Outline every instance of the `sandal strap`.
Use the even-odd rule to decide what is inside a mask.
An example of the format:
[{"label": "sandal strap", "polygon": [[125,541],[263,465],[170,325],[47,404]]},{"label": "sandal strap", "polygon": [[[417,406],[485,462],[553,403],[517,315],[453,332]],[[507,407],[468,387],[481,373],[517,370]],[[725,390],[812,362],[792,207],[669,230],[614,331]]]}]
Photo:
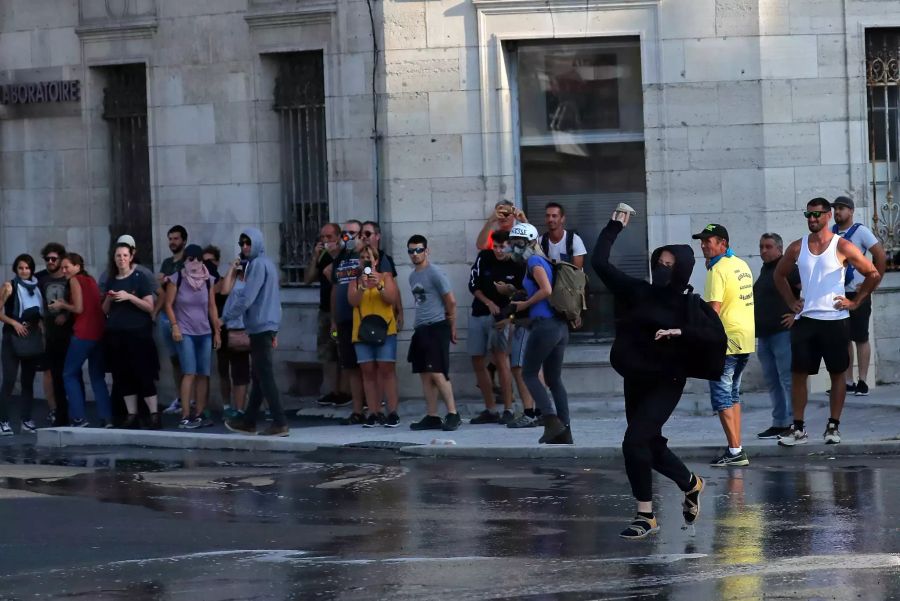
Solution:
[{"label": "sandal strap", "polygon": [[629,526],[629,528],[635,531],[638,535],[642,535],[648,532],[653,528],[653,524],[649,519],[641,517],[636,517]]}]

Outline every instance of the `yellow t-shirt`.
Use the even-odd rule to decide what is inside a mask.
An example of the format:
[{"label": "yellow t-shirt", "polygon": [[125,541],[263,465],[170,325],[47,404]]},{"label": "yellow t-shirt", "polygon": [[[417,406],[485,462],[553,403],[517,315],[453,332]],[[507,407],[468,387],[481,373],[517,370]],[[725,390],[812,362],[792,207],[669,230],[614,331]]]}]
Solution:
[{"label": "yellow t-shirt", "polygon": [[731,355],[755,352],[755,333],[753,283],[753,276],[747,263],[738,257],[722,257],[707,273],[705,285],[705,295],[707,302],[721,302],[719,315],[728,338],[727,354]]},{"label": "yellow t-shirt", "polygon": [[362,317],[373,314],[381,316],[388,324],[388,335],[393,335],[397,333],[396,321],[394,317],[392,305],[385,302],[381,297],[381,293],[375,288],[364,290],[362,299],[359,307],[353,307],[353,321],[352,342],[359,342],[358,337],[358,332],[360,323]]}]

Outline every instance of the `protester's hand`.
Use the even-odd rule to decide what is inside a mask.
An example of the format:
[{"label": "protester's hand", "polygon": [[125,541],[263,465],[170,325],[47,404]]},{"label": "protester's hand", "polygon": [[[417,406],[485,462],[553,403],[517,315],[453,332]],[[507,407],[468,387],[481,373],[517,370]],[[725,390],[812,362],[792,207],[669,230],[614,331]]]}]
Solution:
[{"label": "protester's hand", "polygon": [[794,314],[798,314],[802,312],[804,305],[804,299],[800,298],[795,300],[790,307],[790,309]]},{"label": "protester's hand", "polygon": [[789,329],[793,326],[796,320],[796,317],[794,313],[786,313],[782,315],[781,324],[783,328]]},{"label": "protester's hand", "polygon": [[627,227],[631,217],[631,215],[629,212],[621,211],[614,211],[611,218],[612,220],[621,222],[623,225],[623,227]]},{"label": "protester's hand", "polygon": [[487,300],[486,305],[491,315],[494,316],[498,315],[502,311],[493,301]]},{"label": "protester's hand", "polygon": [[858,303],[856,301],[852,301],[844,296],[837,295],[839,296],[835,296],[834,305],[835,309],[845,309],[850,311],[854,310],[858,307]]},{"label": "protester's hand", "polygon": [[110,295],[115,302],[124,302],[130,300],[132,295],[126,291],[122,290],[114,291],[110,292]]},{"label": "protester's hand", "polygon": [[23,337],[27,337],[29,330],[27,325],[19,322],[15,322],[13,327],[18,336]]},{"label": "protester's hand", "polygon": [[278,345],[278,339],[277,335],[273,337],[272,343],[272,347],[273,349],[277,349]]},{"label": "protester's hand", "polygon": [[57,315],[54,320],[54,321],[57,326],[62,326],[66,324],[67,319],[66,315]]},{"label": "protester's hand", "polygon": [[455,323],[451,325],[451,343],[455,345],[456,343],[457,345],[457,331]]},{"label": "protester's hand", "polygon": [[221,347],[221,335],[219,329],[214,330],[213,341],[213,349],[218,351]]},{"label": "protester's hand", "polygon": [[401,311],[396,314],[396,320],[397,330],[399,331],[403,329],[404,321],[403,311]]},{"label": "protester's hand", "polygon": [[682,332],[681,329],[676,328],[674,329],[661,329],[656,332],[654,339],[656,341],[663,339],[669,339],[681,336]]},{"label": "protester's hand", "polygon": [[318,259],[318,255],[320,255],[324,248],[324,243],[320,240],[315,244],[314,249],[314,254]]},{"label": "protester's hand", "polygon": [[173,341],[177,342],[181,342],[183,340],[183,336],[181,332],[178,324],[172,324],[171,328]]},{"label": "protester's hand", "polygon": [[163,284],[167,276],[161,273],[157,273],[156,276],[157,282],[161,285]]},{"label": "protester's hand", "polygon": [[517,221],[524,223],[528,223],[527,216],[521,208],[516,208],[514,212],[514,216]]},{"label": "protester's hand", "polygon": [[514,285],[499,281],[494,282],[495,287],[498,292],[507,296],[511,296],[517,291]]}]

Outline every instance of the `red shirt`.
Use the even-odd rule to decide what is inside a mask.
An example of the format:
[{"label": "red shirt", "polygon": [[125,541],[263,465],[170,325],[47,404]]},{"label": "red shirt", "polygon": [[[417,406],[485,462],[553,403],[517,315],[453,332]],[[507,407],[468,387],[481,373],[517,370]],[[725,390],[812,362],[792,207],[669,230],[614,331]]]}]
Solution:
[{"label": "red shirt", "polygon": [[74,335],[83,340],[98,341],[102,339],[105,327],[106,317],[102,311],[100,290],[96,282],[91,276],[79,273],[75,277],[81,286],[83,309],[82,313],[75,316]]}]

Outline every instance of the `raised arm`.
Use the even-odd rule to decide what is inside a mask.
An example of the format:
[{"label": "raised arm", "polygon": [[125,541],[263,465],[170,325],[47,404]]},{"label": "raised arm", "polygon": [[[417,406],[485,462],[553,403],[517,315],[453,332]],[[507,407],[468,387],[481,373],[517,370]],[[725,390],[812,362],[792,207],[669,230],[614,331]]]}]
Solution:
[{"label": "raised arm", "polygon": [[614,295],[626,297],[630,296],[636,286],[645,282],[626,274],[609,262],[609,258],[612,247],[620,232],[624,229],[625,225],[622,221],[611,219],[599,235],[592,256],[592,267],[607,287]]}]

